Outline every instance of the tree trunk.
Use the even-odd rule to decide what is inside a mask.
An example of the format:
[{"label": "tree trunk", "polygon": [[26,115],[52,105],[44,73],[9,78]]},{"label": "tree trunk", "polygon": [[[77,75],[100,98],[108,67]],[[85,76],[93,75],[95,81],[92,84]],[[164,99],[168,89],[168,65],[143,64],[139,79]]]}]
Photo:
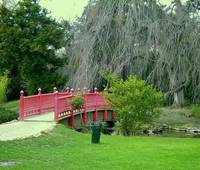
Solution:
[{"label": "tree trunk", "polygon": [[181,85],[181,81],[180,76],[179,77],[176,73],[172,72],[171,71],[170,78],[170,86],[174,96],[174,105],[175,105],[180,107],[184,105],[184,94],[183,87],[179,86]]},{"label": "tree trunk", "polygon": [[175,105],[180,107],[184,105],[184,93],[182,88],[180,91],[174,93],[174,103]]}]

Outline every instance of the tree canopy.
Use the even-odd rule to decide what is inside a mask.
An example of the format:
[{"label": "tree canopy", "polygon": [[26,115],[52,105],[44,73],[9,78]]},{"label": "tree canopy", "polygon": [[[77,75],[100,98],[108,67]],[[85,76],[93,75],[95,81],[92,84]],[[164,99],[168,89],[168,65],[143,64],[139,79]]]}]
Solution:
[{"label": "tree canopy", "polygon": [[75,86],[93,86],[94,84],[105,85],[99,75],[102,70],[118,74],[125,80],[130,74],[134,74],[148,83],[154,85],[158,90],[162,90],[165,94],[166,100],[170,103],[175,103],[179,105],[184,105],[185,98],[190,102],[195,103],[200,101],[200,52],[199,46],[200,42],[199,11],[199,1],[193,0],[189,0],[184,4],[179,0],[173,0],[170,6],[165,6],[161,4],[156,0],[101,0],[90,0],[89,4],[85,10],[77,25],[73,47],[72,57],[70,61],[72,68],[71,83]]},{"label": "tree canopy", "polygon": [[6,70],[8,71],[8,75],[11,80],[9,84],[9,89],[8,94],[10,98],[18,98],[19,94],[19,90],[22,88],[26,90],[30,94],[35,93],[39,87],[46,91],[52,91],[54,86],[60,87],[64,86],[66,79],[58,70],[63,67],[66,62],[66,56],[57,56],[56,53],[58,50],[66,46],[70,37],[68,37],[68,33],[66,29],[70,29],[69,23],[67,21],[59,23],[54,19],[49,16],[49,12],[45,9],[40,6],[37,0],[22,0],[17,3],[13,8],[9,8],[3,4],[0,5],[0,58],[1,56],[0,65],[0,75]]},{"label": "tree canopy", "polygon": [[159,115],[159,111],[156,108],[162,105],[162,95],[161,93],[156,91],[151,85],[146,85],[144,81],[143,80],[139,80],[135,77],[137,76],[130,75],[125,81],[113,75],[107,75],[104,77],[110,81],[109,93],[104,93],[105,97],[108,99],[111,105],[111,109],[115,112],[117,113],[117,120],[120,124],[120,129],[119,129],[123,135],[131,135],[136,133],[143,126],[150,126],[153,122],[154,118]]}]

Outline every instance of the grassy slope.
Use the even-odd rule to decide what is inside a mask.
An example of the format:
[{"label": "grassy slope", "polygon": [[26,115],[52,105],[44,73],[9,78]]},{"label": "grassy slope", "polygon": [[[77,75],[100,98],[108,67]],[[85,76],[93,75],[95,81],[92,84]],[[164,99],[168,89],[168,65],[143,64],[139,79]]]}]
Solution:
[{"label": "grassy slope", "polygon": [[5,161],[14,160],[19,161],[22,163],[14,167],[4,168],[1,169],[30,170],[30,169],[39,170],[63,170],[67,169],[71,170],[76,169],[87,169],[121,169],[125,170],[129,169],[134,170],[185,170],[200,170],[200,154],[199,150],[200,146],[200,139],[190,138],[175,138],[153,137],[133,137],[111,136],[102,136],[101,139],[102,143],[99,145],[94,145],[90,144],[90,135],[78,133],[68,129],[61,125],[60,125],[49,133],[37,138],[32,138],[20,141],[0,142],[0,161]]},{"label": "grassy slope", "polygon": [[161,113],[160,117],[156,120],[157,123],[162,125],[163,124],[167,124],[173,127],[179,127],[183,128],[190,127],[195,127],[200,128],[200,117],[196,117],[192,116],[191,109],[189,108],[180,108],[166,107],[161,109]]},{"label": "grassy slope", "polygon": [[7,109],[10,110],[14,111],[18,113],[19,111],[19,100],[15,100],[17,101],[11,101],[4,104],[2,106]]}]

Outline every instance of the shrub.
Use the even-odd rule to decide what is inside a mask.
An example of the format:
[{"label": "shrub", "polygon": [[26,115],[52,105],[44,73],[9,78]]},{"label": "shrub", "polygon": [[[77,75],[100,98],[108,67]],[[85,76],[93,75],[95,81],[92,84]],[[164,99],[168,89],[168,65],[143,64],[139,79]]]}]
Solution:
[{"label": "shrub", "polygon": [[153,120],[159,113],[157,109],[157,107],[161,105],[163,96],[161,92],[157,92],[151,85],[147,85],[143,80],[139,80],[134,76],[133,75],[129,76],[127,80],[122,80],[112,75],[110,76],[105,77],[108,78],[110,83],[109,93],[108,93],[107,97],[111,104],[111,109],[117,113],[117,120],[119,120],[121,133],[124,135],[130,135],[134,134],[144,125],[152,124]]},{"label": "shrub", "polygon": [[74,110],[75,109],[79,109],[83,106],[84,102],[84,98],[80,96],[77,96],[73,98],[70,103]]},{"label": "shrub", "polygon": [[1,108],[0,106],[0,123],[3,123],[11,121],[15,119],[17,119],[18,115],[17,113],[13,111],[7,110],[5,108]]},{"label": "shrub", "polygon": [[196,104],[194,105],[193,105],[190,107],[191,113],[193,116],[200,117],[200,105]]},{"label": "shrub", "polygon": [[8,78],[6,73],[5,75],[0,77],[0,104],[5,102],[7,99],[6,94],[8,83]]}]

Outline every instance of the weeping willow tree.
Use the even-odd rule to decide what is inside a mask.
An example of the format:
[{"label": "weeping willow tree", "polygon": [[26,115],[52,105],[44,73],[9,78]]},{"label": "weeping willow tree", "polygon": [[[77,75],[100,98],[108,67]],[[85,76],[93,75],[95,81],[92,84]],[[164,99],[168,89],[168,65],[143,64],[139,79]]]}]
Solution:
[{"label": "weeping willow tree", "polygon": [[200,101],[200,47],[199,2],[194,0],[188,1],[183,5],[180,0],[174,0],[170,6],[163,6],[156,0],[91,0],[86,8],[84,14],[77,24],[74,41],[72,47],[72,56],[70,60],[71,70],[71,83],[75,86],[86,86],[91,87],[95,85],[103,86],[105,83],[99,75],[99,72],[105,71],[117,74],[126,79],[128,75],[133,74],[149,83],[153,84],[157,89],[165,92],[167,101],[176,103],[178,105],[184,104],[185,98],[194,103]]}]

